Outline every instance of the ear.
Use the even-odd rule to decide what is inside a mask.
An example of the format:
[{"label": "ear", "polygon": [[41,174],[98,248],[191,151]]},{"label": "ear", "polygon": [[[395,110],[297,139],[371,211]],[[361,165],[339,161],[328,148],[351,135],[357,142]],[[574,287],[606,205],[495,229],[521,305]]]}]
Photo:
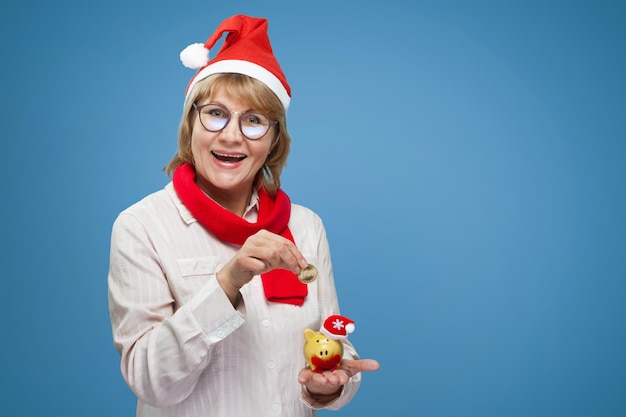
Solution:
[{"label": "ear", "polygon": [[310,340],[314,338],[316,333],[316,332],[311,329],[307,329],[304,331],[304,335],[305,339]]}]

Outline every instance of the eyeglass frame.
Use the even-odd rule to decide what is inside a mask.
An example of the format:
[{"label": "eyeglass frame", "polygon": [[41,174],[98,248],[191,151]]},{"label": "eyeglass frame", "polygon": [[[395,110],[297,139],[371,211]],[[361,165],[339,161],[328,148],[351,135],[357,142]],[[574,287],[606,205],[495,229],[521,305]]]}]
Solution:
[{"label": "eyeglass frame", "polygon": [[[208,131],[214,133],[220,132],[226,128],[230,122],[232,114],[236,114],[239,115],[238,122],[239,131],[247,140],[256,141],[263,139],[273,126],[279,126],[279,121],[271,118],[265,113],[257,111],[247,111],[242,113],[230,110],[219,104],[213,103],[209,103],[201,105],[197,105],[195,102],[191,105],[198,112],[198,119],[203,128]],[[242,125],[242,118],[249,114],[258,114],[267,118],[269,122],[267,131],[261,136],[257,138],[250,138],[243,132]],[[228,114],[228,118],[224,126],[218,130],[209,130],[204,124],[201,117],[201,110],[208,106],[213,106],[223,108]],[[274,141],[278,136],[278,131],[275,136]]]}]

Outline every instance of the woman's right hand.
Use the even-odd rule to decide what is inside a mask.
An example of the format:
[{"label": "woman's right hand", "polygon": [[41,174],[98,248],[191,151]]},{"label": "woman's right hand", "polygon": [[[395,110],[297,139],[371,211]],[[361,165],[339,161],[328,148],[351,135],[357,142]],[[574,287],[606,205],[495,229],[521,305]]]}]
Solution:
[{"label": "woman's right hand", "polygon": [[247,283],[256,275],[276,269],[285,269],[297,274],[309,264],[292,241],[266,230],[261,230],[247,239],[232,259],[217,272],[216,277],[219,283],[231,301],[235,305],[238,298],[240,288]]}]

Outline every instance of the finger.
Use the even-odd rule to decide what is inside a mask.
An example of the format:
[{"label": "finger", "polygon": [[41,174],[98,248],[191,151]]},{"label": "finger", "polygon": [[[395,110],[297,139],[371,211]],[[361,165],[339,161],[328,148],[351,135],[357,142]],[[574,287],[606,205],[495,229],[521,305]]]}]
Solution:
[{"label": "finger", "polygon": [[278,267],[290,270],[297,275],[302,268],[306,267],[308,264],[299,250],[292,241],[286,240],[281,242],[274,248],[278,257],[279,264]]},{"label": "finger", "polygon": [[335,385],[345,385],[348,381],[350,377],[346,371],[341,369],[330,371],[324,372],[324,376],[325,376],[328,384]]},{"label": "finger", "polygon": [[311,381],[315,373],[308,367],[306,367],[301,370],[299,374],[298,379],[300,383],[304,384]]},{"label": "finger", "polygon": [[261,231],[249,239],[244,245],[249,251],[249,255],[258,259],[264,262],[266,267],[266,272],[270,270],[279,268],[289,270],[297,274],[300,270],[308,265],[307,261],[293,242],[281,236],[265,231]]},{"label": "finger", "polygon": [[296,265],[300,268],[305,268],[308,264],[308,263],[294,242],[282,236],[263,230],[263,237],[274,242],[277,251],[286,264],[292,265],[294,270]]},{"label": "finger", "polygon": [[322,385],[328,383],[326,376],[322,373],[317,372],[313,372],[309,367],[302,369],[299,374],[298,379],[300,383],[307,383],[311,382],[313,383]]},{"label": "finger", "polygon": [[252,276],[266,271],[268,267],[266,263],[263,259],[258,258],[248,251],[243,250],[238,253],[233,260],[232,264],[233,268],[236,268],[240,275],[249,275],[249,278],[252,278]]},{"label": "finger", "polygon": [[369,372],[378,370],[380,368],[380,364],[375,360],[371,359],[357,360],[351,360],[345,359],[341,361],[341,368],[347,370],[352,376],[359,372]]}]

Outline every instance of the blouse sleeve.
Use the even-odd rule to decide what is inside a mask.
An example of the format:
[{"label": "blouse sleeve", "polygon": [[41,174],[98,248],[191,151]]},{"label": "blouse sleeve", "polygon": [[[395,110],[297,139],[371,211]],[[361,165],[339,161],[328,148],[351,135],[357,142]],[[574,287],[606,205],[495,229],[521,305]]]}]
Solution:
[{"label": "blouse sleeve", "polygon": [[213,275],[190,302],[175,310],[174,298],[149,235],[139,220],[130,213],[122,213],[115,221],[112,231],[108,281],[109,307],[114,344],[121,356],[121,372],[127,384],[140,400],[155,407],[169,406],[184,400],[193,390],[201,374],[210,361],[213,346],[244,323],[244,307],[242,302],[238,310],[234,308]]},{"label": "blouse sleeve", "polygon": [[[320,309],[320,324],[330,315],[340,314],[339,303],[336,290],[328,239],[322,220],[314,213],[313,218],[316,225],[318,239],[317,250],[317,258],[320,275],[324,275],[327,279],[319,279],[318,286]],[[314,409],[322,409],[337,410],[348,404],[352,399],[358,390],[361,380],[361,373],[353,376],[344,387],[339,397],[327,403],[322,403],[317,400],[307,392],[303,386],[301,398],[308,406]],[[344,351],[343,358],[355,360],[360,359],[353,345],[348,341],[344,341]]]}]

